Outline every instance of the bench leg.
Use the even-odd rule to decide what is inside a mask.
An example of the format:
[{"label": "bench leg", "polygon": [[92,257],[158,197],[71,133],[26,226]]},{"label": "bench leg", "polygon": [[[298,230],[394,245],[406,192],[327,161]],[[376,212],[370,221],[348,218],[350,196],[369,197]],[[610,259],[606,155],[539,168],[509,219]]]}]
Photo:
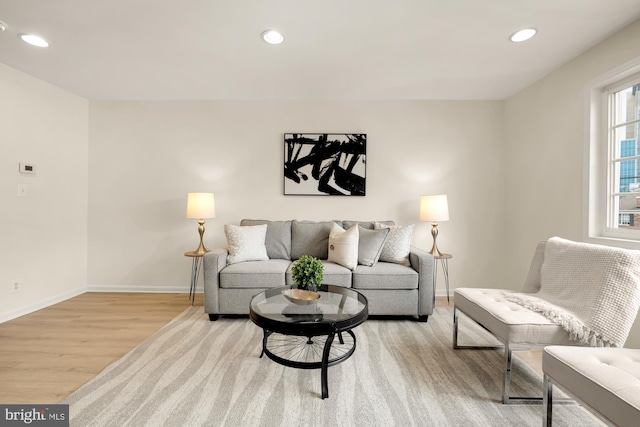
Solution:
[{"label": "bench leg", "polygon": [[504,380],[503,389],[503,393],[502,398],[503,404],[541,404],[543,400],[543,397],[509,397],[510,389],[511,372],[512,362],[512,350],[508,344],[504,346],[505,363]]},{"label": "bench leg", "polygon": [[458,349],[458,319],[457,310],[454,304],[453,317],[453,349]]},{"label": "bench leg", "polygon": [[512,351],[507,344],[504,349],[505,361],[504,381],[503,386],[503,392],[502,399],[504,404],[508,404],[510,400],[509,396],[510,388],[511,373],[512,361]]},{"label": "bench leg", "polygon": [[538,404],[542,403],[542,397],[509,397],[511,375],[512,357],[512,351],[509,345],[499,346],[462,346],[458,344],[458,338],[459,320],[458,311],[454,302],[453,319],[453,349],[493,350],[500,349],[504,349],[505,364],[504,371],[504,380],[503,385],[502,400],[504,404]]},{"label": "bench leg", "polygon": [[504,346],[462,346],[458,344],[458,338],[459,320],[457,309],[454,304],[453,315],[453,349],[463,349],[486,350],[491,350],[502,349]]},{"label": "bench leg", "polygon": [[552,417],[553,395],[553,385],[549,378],[547,374],[544,374],[543,387],[543,418],[542,427],[552,427]]}]

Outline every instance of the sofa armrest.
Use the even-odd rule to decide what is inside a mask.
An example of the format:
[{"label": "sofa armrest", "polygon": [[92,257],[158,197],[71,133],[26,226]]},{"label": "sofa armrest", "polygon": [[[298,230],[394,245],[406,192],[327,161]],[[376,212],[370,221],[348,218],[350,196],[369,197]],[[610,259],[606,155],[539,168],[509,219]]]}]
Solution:
[{"label": "sofa armrest", "polygon": [[434,276],[435,260],[433,256],[427,252],[419,248],[412,246],[409,256],[411,267],[419,274],[418,291],[418,316],[431,315],[433,312],[435,295],[434,292]]},{"label": "sofa armrest", "polygon": [[219,248],[206,253],[203,258],[204,290],[204,308],[206,313],[213,314],[219,314],[219,296],[220,278],[219,273],[227,264],[227,259],[228,251],[223,248]]}]

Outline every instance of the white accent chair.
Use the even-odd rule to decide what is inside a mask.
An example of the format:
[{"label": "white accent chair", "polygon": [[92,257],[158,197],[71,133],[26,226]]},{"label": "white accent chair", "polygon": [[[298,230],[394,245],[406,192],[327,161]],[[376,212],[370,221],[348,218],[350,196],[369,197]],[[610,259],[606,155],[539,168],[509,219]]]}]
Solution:
[{"label": "white accent chair", "polygon": [[[543,395],[532,397],[510,397],[512,350],[524,350],[552,345],[585,347],[589,344],[581,344],[571,339],[567,331],[541,314],[509,300],[507,295],[516,291],[496,289],[458,288],[454,292],[453,349],[489,349],[504,348],[504,378],[502,394],[502,400],[504,404],[518,403],[543,403]],[[459,317],[462,313],[486,329],[500,341],[505,346],[495,347],[482,347],[461,345],[458,340]],[[546,241],[538,243],[523,289],[520,293],[537,294],[541,289],[541,270],[544,262]]]},{"label": "white accent chair", "polygon": [[614,348],[589,348],[581,347],[549,346],[544,348],[542,361],[544,376],[544,386],[543,426],[552,426],[553,384],[557,385],[564,391],[574,397],[592,412],[608,424],[620,426],[637,426],[640,422],[640,349]]}]

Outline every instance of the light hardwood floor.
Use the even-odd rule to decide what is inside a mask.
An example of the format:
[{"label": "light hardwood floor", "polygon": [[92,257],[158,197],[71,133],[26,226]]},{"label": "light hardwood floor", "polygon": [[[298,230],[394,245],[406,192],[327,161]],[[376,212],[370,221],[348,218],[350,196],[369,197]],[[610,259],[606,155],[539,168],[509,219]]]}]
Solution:
[{"label": "light hardwood floor", "polygon": [[[187,294],[87,293],[0,325],[0,404],[37,404],[58,403],[162,327],[191,304]],[[540,352],[520,352],[517,354],[540,372]],[[436,306],[448,306],[446,298],[436,298]],[[195,305],[203,306],[202,295],[197,295]]]},{"label": "light hardwood floor", "polygon": [[[63,399],[158,330],[191,304],[187,294],[86,293],[76,297],[19,318],[0,324],[0,404],[38,404],[57,403]],[[195,303],[202,306],[202,299],[200,294]]]}]

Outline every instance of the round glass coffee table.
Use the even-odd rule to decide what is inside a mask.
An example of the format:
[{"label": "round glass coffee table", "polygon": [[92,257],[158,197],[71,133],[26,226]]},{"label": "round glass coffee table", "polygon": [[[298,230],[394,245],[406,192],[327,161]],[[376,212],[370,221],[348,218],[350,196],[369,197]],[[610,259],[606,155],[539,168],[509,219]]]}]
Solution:
[{"label": "round glass coffee table", "polygon": [[[250,304],[250,318],[258,326],[262,328],[264,333],[261,357],[266,354],[270,359],[285,366],[303,369],[321,369],[322,398],[328,398],[327,367],[343,362],[352,355],[356,347],[356,338],[352,329],[363,323],[368,317],[368,305],[366,297],[353,289],[329,285],[323,285],[318,288],[319,299],[313,301],[291,300],[284,296],[283,291],[295,289],[294,285],[285,287],[269,289],[254,296]],[[337,334],[339,343],[334,343],[334,339]]]}]

